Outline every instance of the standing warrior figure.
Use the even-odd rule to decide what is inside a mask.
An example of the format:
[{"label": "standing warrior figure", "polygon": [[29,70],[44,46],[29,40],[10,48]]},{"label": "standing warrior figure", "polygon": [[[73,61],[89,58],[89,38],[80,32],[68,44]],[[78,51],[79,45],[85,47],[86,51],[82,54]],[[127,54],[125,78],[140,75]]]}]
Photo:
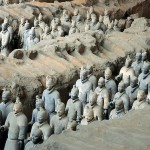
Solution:
[{"label": "standing warrior figure", "polygon": [[51,78],[46,81],[46,88],[43,92],[42,96],[42,100],[44,101],[46,111],[47,111],[49,115],[49,119],[51,119],[51,118],[56,112],[57,105],[58,101],[59,98],[60,100],[60,95],[59,93],[55,88],[56,81],[55,80],[52,76]]},{"label": "standing warrior figure", "polygon": [[67,115],[69,119],[69,121],[73,121],[74,120],[78,123],[80,123],[82,116],[82,112],[83,112],[82,108],[82,104],[78,97],[79,93],[79,92],[78,88],[74,85],[71,91],[71,97],[67,102],[66,108],[65,110]]},{"label": "standing warrior figure", "polygon": [[52,130],[53,133],[55,134],[59,134],[63,132],[63,130],[67,129],[68,122],[68,118],[65,114],[65,107],[64,103],[60,102],[59,104],[58,102],[57,113],[57,114],[53,116],[50,123]]},{"label": "standing warrior figure", "polygon": [[79,99],[82,103],[83,107],[84,109],[84,107],[89,101],[89,91],[92,90],[92,84],[89,80],[88,82],[88,71],[82,67],[80,71],[80,80],[79,78],[76,82],[76,86],[79,90]]},{"label": "standing warrior figure", "polygon": [[1,49],[1,55],[5,56],[6,57],[9,55],[10,51],[9,47],[10,45],[10,38],[11,36],[9,31],[8,30],[8,25],[5,23],[3,23],[2,26],[2,31],[0,33]]},{"label": "standing warrior figure", "polygon": [[109,92],[110,97],[110,101],[112,101],[114,97],[114,96],[117,92],[117,87],[116,83],[112,78],[112,70],[111,72],[110,68],[107,68],[105,71],[105,75],[104,73],[105,79],[105,86],[106,88]]},{"label": "standing warrior figure", "polygon": [[22,111],[23,107],[21,102],[17,101],[16,100],[16,104],[15,102],[13,109],[13,112],[9,113],[5,122],[5,125],[1,126],[0,129],[1,131],[5,131],[8,130],[8,138],[6,142],[4,150],[23,150],[24,148],[24,141],[26,138],[27,132],[27,128],[28,122],[27,118]]},{"label": "standing warrior figure", "polygon": [[108,90],[106,89],[105,84],[105,79],[102,77],[100,77],[98,81],[98,87],[95,89],[95,93],[98,95],[97,102],[98,105],[103,108],[104,112],[103,111],[104,115],[105,120],[108,116],[108,108],[110,99]]}]

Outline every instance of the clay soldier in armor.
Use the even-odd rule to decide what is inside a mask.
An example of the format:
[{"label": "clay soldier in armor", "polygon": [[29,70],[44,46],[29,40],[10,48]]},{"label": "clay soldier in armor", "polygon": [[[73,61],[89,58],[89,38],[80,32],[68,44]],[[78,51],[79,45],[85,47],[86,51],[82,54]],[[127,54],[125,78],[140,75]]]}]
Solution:
[{"label": "clay soldier in armor", "polygon": [[55,88],[56,81],[55,80],[52,76],[51,78],[46,81],[46,88],[43,92],[42,96],[42,100],[44,101],[46,111],[48,112],[49,116],[50,119],[56,112],[57,105],[58,101],[56,100],[60,99],[60,95],[59,93]]},{"label": "clay soldier in armor", "polygon": [[57,114],[53,116],[50,123],[52,130],[52,131],[54,134],[58,134],[62,133],[63,130],[67,129],[68,122],[68,118],[65,114],[65,104],[61,102],[59,103],[58,104]]},{"label": "clay soldier in armor", "polygon": [[89,80],[88,82],[88,71],[82,67],[80,71],[80,80],[79,78],[76,82],[76,86],[79,90],[79,99],[82,103],[83,107],[84,109],[84,107],[89,101],[89,91],[92,90],[92,84]]},{"label": "clay soldier in armor", "polygon": [[98,29],[97,26],[98,28],[97,23],[97,19],[95,14],[92,14],[91,17],[90,30],[98,30]]},{"label": "clay soldier in armor", "polygon": [[133,20],[131,17],[127,17],[126,24],[125,25],[125,29],[130,28],[133,21]]},{"label": "clay soldier in armor", "polygon": [[42,29],[44,31],[46,24],[43,20],[43,17],[41,13],[40,13],[38,17],[39,25]]},{"label": "clay soldier in armor", "polygon": [[76,19],[76,25],[77,27],[80,31],[81,32],[85,31],[84,30],[84,25],[81,15],[79,14]]},{"label": "clay soldier in armor", "polygon": [[34,24],[35,35],[40,41],[41,39],[41,37],[43,33],[43,29],[39,26],[39,22],[38,19],[37,21],[35,17]]},{"label": "clay soldier in armor", "polygon": [[106,31],[105,34],[109,34],[114,31],[113,29],[114,23],[113,25],[113,21],[110,23],[109,23]]},{"label": "clay soldier in armor", "polygon": [[[57,28],[58,32],[58,37],[64,37],[65,35],[65,34],[63,30],[62,26],[58,26]],[[68,34],[68,33],[67,32],[67,34]]]},{"label": "clay soldier in armor", "polygon": [[120,28],[118,26],[119,21],[116,19],[115,18],[113,29],[115,31],[120,31]]},{"label": "clay soldier in armor", "polygon": [[99,18],[99,20],[96,26],[97,26],[97,29],[102,30],[105,34],[105,32],[107,29],[106,25],[103,23],[104,17],[100,15]]},{"label": "clay soldier in armor", "polygon": [[28,28],[30,28],[30,24],[29,23],[27,19],[24,27],[25,28],[22,38],[21,43],[21,47],[22,45],[23,49],[27,49],[27,41],[26,43],[28,36],[29,38],[29,33],[30,29]]},{"label": "clay soldier in armor", "polygon": [[72,19],[71,27],[69,31],[69,35],[76,33],[79,33],[80,32],[78,28],[76,26],[76,22],[73,20]]},{"label": "clay soldier in armor", "polygon": [[82,116],[83,112],[82,108],[82,104],[78,97],[79,93],[79,92],[78,88],[74,85],[71,91],[71,97],[67,102],[66,108],[65,110],[67,115],[69,119],[69,121],[75,120],[77,123],[80,123]]},{"label": "clay soldier in armor", "polygon": [[91,91],[90,90],[89,98],[89,102],[85,107],[87,106],[93,110],[95,120],[97,120],[102,121],[103,119],[103,107],[98,105],[97,104],[97,94]]},{"label": "clay soldier in armor", "polygon": [[147,95],[148,93],[148,88],[150,84],[150,64],[149,63],[145,63],[143,64],[142,73],[139,75],[138,80],[139,88],[145,92]]},{"label": "clay soldier in armor", "polygon": [[115,104],[115,109],[112,110],[109,116],[109,119],[117,119],[125,115],[124,104],[122,100],[120,99],[121,100],[117,100]]},{"label": "clay soldier in armor", "polygon": [[130,101],[129,98],[125,91],[125,84],[122,82],[120,82],[118,86],[118,91],[115,95],[113,101],[109,104],[115,104],[116,102],[117,101],[121,99],[123,101],[125,112],[126,114],[129,110],[130,105]]},{"label": "clay soldier in armor", "polygon": [[90,25],[89,24],[85,24],[85,28],[84,31],[86,32],[90,30]]},{"label": "clay soldier in armor", "polygon": [[79,9],[75,8],[74,10],[74,14],[72,18],[73,20],[77,21],[77,17],[80,16],[79,11]]},{"label": "clay soldier in armor", "polygon": [[88,75],[88,79],[92,84],[92,90],[94,91],[96,89],[97,85],[97,80],[96,76],[93,75],[93,66],[91,65],[87,65],[87,67],[86,68],[89,74]]},{"label": "clay soldier in armor", "polygon": [[140,53],[136,53],[136,58],[135,56],[136,60],[132,63],[132,68],[133,68],[136,76],[138,77],[139,75],[142,71],[142,54]]},{"label": "clay soldier in armor", "polygon": [[140,90],[139,90],[137,94],[137,99],[138,100],[134,101],[132,108],[132,110],[144,109],[146,107],[150,105],[146,102],[146,96],[144,91]]},{"label": "clay soldier in armor", "polygon": [[70,16],[68,12],[68,10],[63,10],[63,13],[61,18],[60,19],[62,25],[65,20],[66,22],[66,19],[69,19],[70,21]]},{"label": "clay soldier in armor", "polygon": [[40,98],[37,94],[36,99],[35,109],[32,111],[32,118],[30,123],[29,124],[33,125],[36,121],[37,123],[37,117],[38,111],[40,111],[41,106],[44,110],[44,103],[42,99],[40,99]]},{"label": "clay soldier in armor", "polygon": [[109,13],[107,9],[105,9],[104,13],[104,17],[103,22],[107,27],[110,23],[111,24],[109,16]]},{"label": "clay soldier in armor", "polygon": [[33,46],[39,42],[39,40],[36,36],[34,27],[33,26],[29,32],[29,35],[26,42],[26,49],[24,50],[31,50]]},{"label": "clay soldier in armor", "polygon": [[[19,36],[20,40],[22,39],[22,37],[25,30],[25,21],[27,20],[24,17],[21,17],[21,22],[19,26],[18,36]],[[20,41],[21,42],[21,41]]]},{"label": "clay soldier in armor", "polygon": [[58,26],[54,23],[52,26],[52,29],[51,34],[54,39],[58,37],[58,28],[57,30]]},{"label": "clay soldier in armor", "polygon": [[138,78],[134,76],[132,78],[131,76],[130,84],[131,85],[126,88],[126,93],[128,96],[130,100],[130,107],[131,109],[134,102],[137,98],[137,94],[139,89],[138,82]]},{"label": "clay soldier in armor", "polygon": [[48,26],[46,26],[43,34],[42,35],[41,40],[53,39],[53,35],[52,37],[50,29]]},{"label": "clay soldier in armor", "polygon": [[9,55],[10,51],[9,46],[10,48],[10,38],[11,36],[9,31],[8,30],[8,25],[5,23],[3,23],[2,26],[2,31],[0,33],[1,49],[1,55],[5,56],[6,57]]},{"label": "clay soldier in armor", "polygon": [[129,81],[131,77],[135,76],[135,73],[132,67],[131,68],[132,61],[129,56],[126,58],[125,65],[125,66],[121,68],[121,69],[118,76],[116,78],[117,81],[119,81],[123,80],[124,84],[125,82],[126,87],[129,86],[130,81]]},{"label": "clay soldier in armor", "polygon": [[105,79],[102,77],[100,77],[98,81],[98,86],[95,90],[95,93],[98,95],[97,102],[98,105],[103,108],[104,112],[103,111],[104,117],[104,119],[107,119],[108,115],[108,108],[110,99],[108,90],[106,89],[105,84]]},{"label": "clay soldier in armor", "polygon": [[43,134],[41,130],[39,129],[35,129],[32,134],[31,137],[32,135],[32,140],[27,143],[25,147],[25,150],[30,150],[34,148],[38,148],[43,142]]},{"label": "clay soldier in armor", "polygon": [[91,16],[89,12],[90,11],[87,11],[86,20],[85,19],[85,24],[89,24],[90,26],[91,22]]},{"label": "clay soldier in armor", "polygon": [[0,129],[2,132],[8,130],[8,138],[6,142],[4,150],[23,150],[24,148],[24,141],[26,138],[27,132],[27,128],[28,122],[27,118],[23,113],[22,111],[23,107],[21,103],[21,102],[16,101],[16,103],[15,103],[13,108],[13,112],[9,113],[5,122],[5,125],[1,126]]},{"label": "clay soldier in armor", "polygon": [[142,53],[142,67],[144,63],[150,63],[148,60],[147,52],[145,51],[143,52]]},{"label": "clay soldier in armor", "polygon": [[104,73],[105,79],[105,86],[106,88],[109,92],[110,97],[110,101],[112,101],[114,97],[114,96],[117,92],[117,87],[116,83],[112,78],[112,70],[111,72],[110,68],[107,68],[105,71],[105,75]]},{"label": "clay soldier in armor", "polygon": [[87,106],[84,108],[84,113],[83,113],[85,117],[85,119],[84,117],[81,121],[81,125],[88,125],[96,120],[94,118],[94,113],[92,109]]},{"label": "clay soldier in armor", "polygon": [[2,93],[2,102],[0,104],[0,109],[2,113],[2,124],[4,124],[9,113],[13,111],[13,106],[15,105],[11,102],[10,98],[11,94],[9,90],[5,89],[4,89]]},{"label": "clay soldier in armor", "polygon": [[47,117],[48,119],[48,114],[47,113],[41,106],[39,112],[38,110],[37,118],[37,122],[34,123],[31,130],[30,137],[31,138],[34,131],[34,130],[39,129],[42,131],[43,135],[43,140],[47,140],[51,135],[52,134],[52,130],[49,124],[48,125],[48,121]]}]

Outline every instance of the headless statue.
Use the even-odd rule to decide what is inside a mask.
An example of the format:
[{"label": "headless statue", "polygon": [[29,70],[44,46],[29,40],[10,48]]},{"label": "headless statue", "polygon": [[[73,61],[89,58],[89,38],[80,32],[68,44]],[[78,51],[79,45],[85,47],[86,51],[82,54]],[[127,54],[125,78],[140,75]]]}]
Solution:
[{"label": "headless statue", "polygon": [[57,113],[57,114],[53,116],[50,123],[52,130],[53,133],[55,134],[59,134],[63,132],[63,130],[67,129],[68,122],[68,118],[65,114],[65,107],[64,103],[60,102],[59,104],[58,102]]}]

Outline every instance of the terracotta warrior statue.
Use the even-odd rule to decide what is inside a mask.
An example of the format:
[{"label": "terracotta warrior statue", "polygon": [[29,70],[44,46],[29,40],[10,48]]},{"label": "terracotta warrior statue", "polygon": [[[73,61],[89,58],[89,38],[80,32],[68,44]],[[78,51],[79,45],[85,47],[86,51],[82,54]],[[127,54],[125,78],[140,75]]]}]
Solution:
[{"label": "terracotta warrior statue", "polygon": [[80,31],[81,32],[85,31],[84,30],[84,23],[82,18],[80,14],[79,14],[76,19],[76,25],[77,27]]},{"label": "terracotta warrior statue", "polygon": [[43,134],[41,130],[39,129],[35,129],[32,134],[31,137],[32,135],[32,140],[28,142],[25,146],[25,149],[23,150],[31,150],[33,148],[39,148],[39,147],[43,142]]},{"label": "terracotta warrior statue", "polygon": [[82,67],[80,71],[80,80],[79,78],[76,82],[76,86],[79,90],[79,99],[82,103],[83,107],[84,109],[84,107],[89,101],[89,91],[92,90],[93,86],[92,88],[92,84],[88,79],[88,71]]},{"label": "terracotta warrior statue", "polygon": [[132,108],[132,110],[144,109],[144,108],[148,106],[149,108],[149,104],[146,102],[146,95],[144,91],[140,90],[139,90],[137,94],[137,99],[138,100],[134,101]]},{"label": "terracotta warrior statue", "polygon": [[106,26],[108,26],[111,22],[110,23],[109,11],[106,9],[105,8],[104,15],[104,20],[103,21]]},{"label": "terracotta warrior statue", "polygon": [[48,26],[45,26],[45,29],[43,34],[42,35],[41,40],[44,40],[53,39],[53,35],[52,37],[50,29]]},{"label": "terracotta warrior statue", "polygon": [[82,116],[83,112],[82,108],[82,104],[78,97],[79,93],[79,92],[78,88],[74,85],[71,91],[71,97],[67,102],[66,108],[65,110],[67,115],[69,119],[69,121],[75,120],[77,123],[80,123]]},{"label": "terracotta warrior statue", "polygon": [[49,124],[48,125],[48,121],[47,117],[48,119],[48,114],[45,110],[45,108],[44,110],[41,106],[40,109],[37,114],[37,122],[34,123],[31,130],[30,137],[31,138],[34,131],[34,130],[39,129],[42,131],[43,135],[43,139],[44,141],[48,139],[51,135],[52,134],[52,130]]},{"label": "terracotta warrior statue", "polygon": [[67,129],[68,119],[68,118],[65,114],[65,104],[61,102],[59,104],[58,102],[57,113],[57,114],[53,116],[51,120],[50,125],[52,129],[52,131],[54,134],[58,134],[62,133],[63,130]]},{"label": "terracotta warrior statue", "polygon": [[135,73],[132,67],[131,68],[132,61],[129,56],[126,58],[125,65],[125,66],[121,68],[121,69],[118,76],[116,78],[117,81],[119,81],[123,80],[124,84],[125,82],[126,87],[129,86],[130,80],[131,77],[135,76]]},{"label": "terracotta warrior statue", "polygon": [[4,125],[0,127],[0,131],[3,131],[1,132],[8,130],[8,136],[5,146],[4,150],[23,150],[24,148],[24,141],[26,138],[27,132],[27,128],[28,122],[27,118],[23,113],[22,111],[23,107],[21,102],[17,101],[16,100],[16,104],[15,102],[13,109],[13,112],[9,113],[6,120]]},{"label": "terracotta warrior statue", "polygon": [[84,108],[84,113],[83,113],[85,117],[85,119],[84,117],[81,121],[81,125],[88,125],[96,120],[94,118],[94,113],[92,109],[87,106]]},{"label": "terracotta warrior statue", "polygon": [[142,71],[142,54],[140,52],[136,53],[136,55],[135,59],[137,59],[132,63],[132,67],[134,70],[136,76],[138,77],[139,75]]},{"label": "terracotta warrior statue", "polygon": [[39,40],[37,36],[36,38],[35,29],[36,28],[32,27],[29,32],[29,35],[26,42],[26,49],[24,50],[31,50],[33,46],[39,42]]},{"label": "terracotta warrior statue", "polygon": [[121,30],[118,26],[119,21],[116,19],[115,18],[113,29],[115,31],[120,31]]},{"label": "terracotta warrior statue", "polygon": [[76,33],[79,33],[80,32],[76,25],[76,22],[73,20],[72,19],[71,27],[69,31],[69,35]]},{"label": "terracotta warrior statue", "polygon": [[80,16],[79,9],[75,8],[74,10],[74,14],[72,18],[73,20],[77,21],[77,17]]},{"label": "terracotta warrior statue", "polygon": [[56,81],[55,80],[52,76],[51,78],[46,81],[46,88],[43,92],[42,96],[42,100],[44,101],[46,111],[48,112],[49,116],[49,120],[50,120],[52,116],[56,113],[57,103],[59,102],[56,100],[60,99],[60,95],[59,93],[55,88]]},{"label": "terracotta warrior statue", "polygon": [[76,121],[72,120],[74,121],[69,121],[67,126],[67,130],[76,131],[77,127],[77,125],[78,125]]},{"label": "terracotta warrior statue", "polygon": [[58,28],[57,30],[58,26],[54,23],[52,26],[52,29],[51,34],[54,39],[58,37]]},{"label": "terracotta warrior statue", "polygon": [[32,125],[36,122],[37,122],[37,117],[38,111],[40,111],[41,106],[44,110],[44,103],[42,99],[40,99],[39,95],[36,95],[36,103],[35,101],[36,105],[35,103],[35,108],[32,112],[32,118],[30,122],[28,123]]},{"label": "terracotta warrior statue", "polygon": [[97,29],[102,30],[104,33],[107,29],[107,26],[105,25],[103,21],[104,19],[104,17],[100,15],[99,18],[99,20],[96,26],[97,26]]},{"label": "terracotta warrior statue", "polygon": [[115,105],[115,109],[112,110],[109,116],[109,119],[117,119],[125,115],[124,105],[123,100],[120,99],[116,101]]},{"label": "terracotta warrior statue", "polygon": [[[65,35],[65,33],[62,26],[58,26],[57,28],[58,32],[58,37],[64,37]],[[68,33],[67,34],[68,36]]]},{"label": "terracotta warrior statue", "polygon": [[87,65],[86,70],[87,68],[88,74],[88,79],[92,84],[92,90],[94,91],[96,89],[97,85],[97,79],[95,75],[93,73],[93,65]]},{"label": "terracotta warrior statue", "polygon": [[105,34],[109,34],[113,32],[114,30],[113,29],[113,25],[114,27],[113,21],[110,23],[108,23],[107,29],[105,33]]},{"label": "terracotta warrior statue", "polygon": [[43,17],[41,13],[40,13],[38,17],[39,25],[42,29],[44,31],[46,24],[43,20]]},{"label": "terracotta warrior statue", "polygon": [[13,111],[13,108],[14,104],[12,103],[10,98],[11,94],[9,90],[5,89],[4,89],[2,93],[2,102],[0,104],[0,109],[2,113],[2,126],[4,124],[9,113]]},{"label": "terracotta warrior statue", "polygon": [[10,40],[11,36],[9,31],[8,30],[8,25],[5,23],[3,23],[2,26],[2,32],[1,30],[0,35],[1,49],[1,55],[5,56],[6,57],[9,55],[10,51]]},{"label": "terracotta warrior statue", "polygon": [[89,24],[90,26],[91,20],[91,13],[90,15],[89,11],[87,11],[86,20],[85,19],[85,24]]},{"label": "terracotta warrior statue", "polygon": [[138,78],[134,76],[132,78],[131,76],[130,84],[131,85],[126,88],[126,93],[128,96],[130,100],[130,107],[131,109],[134,102],[137,98],[137,94],[139,90],[138,82]]},{"label": "terracotta warrior statue", "polygon": [[95,14],[92,14],[91,17],[90,30],[98,30],[98,29],[97,26],[98,28],[97,23],[97,18]]},{"label": "terracotta warrior statue", "polygon": [[111,72],[110,68],[106,68],[104,76],[105,76],[105,86],[106,88],[109,92],[110,97],[110,101],[112,101],[114,97],[114,96],[117,92],[117,87],[116,83],[112,78],[112,70]]},{"label": "terracotta warrior statue", "polygon": [[105,120],[108,116],[108,108],[110,99],[109,95],[109,91],[106,89],[105,84],[105,79],[102,77],[100,77],[98,81],[98,86],[95,90],[95,93],[98,95],[97,102],[98,105],[103,108],[104,112],[103,110],[104,118]]},{"label": "terracotta warrior statue", "polygon": [[130,106],[130,101],[128,96],[125,91],[125,84],[122,82],[120,82],[118,86],[118,91],[115,95],[113,101],[109,104],[115,104],[116,102],[117,101],[121,99],[123,101],[125,112],[126,114],[129,110]]},{"label": "terracotta warrior statue", "polygon": [[28,21],[27,19],[24,27],[26,29],[24,30],[23,35],[21,41],[21,45],[23,49],[27,49],[27,38],[29,37],[30,25]]},{"label": "terracotta warrior statue", "polygon": [[147,94],[148,94],[148,90],[150,83],[150,64],[148,63],[144,63],[142,69],[142,73],[139,75],[138,80],[139,88],[145,92]]},{"label": "terracotta warrior statue", "polygon": [[35,35],[40,41],[41,39],[41,37],[43,33],[43,29],[39,26],[39,22],[35,17],[34,24]]},{"label": "terracotta warrior statue", "polygon": [[150,63],[148,60],[148,56],[146,51],[142,52],[142,67],[144,63]]},{"label": "terracotta warrior statue", "polygon": [[88,105],[87,103],[85,107],[87,107],[87,106],[92,109],[93,111],[95,120],[97,120],[102,121],[103,119],[103,107],[98,105],[97,104],[97,94],[92,91],[90,91],[89,97],[89,101]]}]

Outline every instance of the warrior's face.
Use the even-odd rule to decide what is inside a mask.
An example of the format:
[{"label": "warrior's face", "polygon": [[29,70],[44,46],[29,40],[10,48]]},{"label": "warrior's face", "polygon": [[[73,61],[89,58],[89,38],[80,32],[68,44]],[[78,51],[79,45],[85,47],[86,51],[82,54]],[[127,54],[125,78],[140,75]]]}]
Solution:
[{"label": "warrior's face", "polygon": [[63,116],[65,113],[65,107],[60,105],[59,107],[58,105],[58,108],[57,113],[59,117]]}]

